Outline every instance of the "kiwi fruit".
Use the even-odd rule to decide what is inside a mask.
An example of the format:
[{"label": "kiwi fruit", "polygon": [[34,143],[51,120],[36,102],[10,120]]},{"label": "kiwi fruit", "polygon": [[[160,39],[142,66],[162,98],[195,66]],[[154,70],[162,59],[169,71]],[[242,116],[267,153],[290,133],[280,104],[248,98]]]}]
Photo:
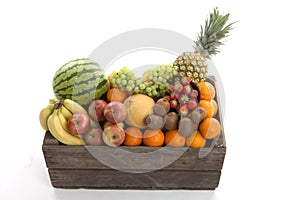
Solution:
[{"label": "kiwi fruit", "polygon": [[158,104],[156,103],[153,108],[154,115],[155,114],[160,116],[164,116],[168,113],[167,112],[164,106],[160,104]]},{"label": "kiwi fruit", "polygon": [[162,129],[164,125],[164,122],[163,117],[162,117],[158,115],[151,115],[147,117],[145,121],[147,125],[148,128],[153,130]]},{"label": "kiwi fruit", "polygon": [[192,135],[194,131],[194,123],[190,118],[184,117],[186,118],[181,118],[179,122],[178,129],[179,134],[183,136],[188,137]]},{"label": "kiwi fruit", "polygon": [[172,112],[168,113],[165,117],[165,123],[164,128],[167,130],[173,130],[177,128],[179,118],[177,114],[175,112]]},{"label": "kiwi fruit", "polygon": [[198,129],[198,127],[200,123],[200,113],[198,112],[191,112],[188,116],[193,122],[194,126],[194,130]]},{"label": "kiwi fruit", "polygon": [[196,126],[198,126],[202,120],[206,117],[206,112],[204,108],[198,107],[192,111],[189,115],[189,118],[193,121]]},{"label": "kiwi fruit", "polygon": [[167,114],[170,110],[170,105],[169,101],[165,98],[161,98],[157,100],[156,104],[162,105],[164,108]]}]

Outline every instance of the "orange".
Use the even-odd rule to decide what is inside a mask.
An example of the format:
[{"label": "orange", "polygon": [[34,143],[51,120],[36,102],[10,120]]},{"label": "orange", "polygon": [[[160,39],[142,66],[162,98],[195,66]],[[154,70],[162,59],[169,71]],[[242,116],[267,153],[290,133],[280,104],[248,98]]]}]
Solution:
[{"label": "orange", "polygon": [[116,88],[111,88],[107,93],[107,100],[111,102],[113,101],[122,102],[126,99],[126,93],[121,91],[120,89]]},{"label": "orange", "polygon": [[185,144],[185,140],[186,140],[184,136],[180,135],[178,132],[178,130],[174,129],[176,130],[172,130],[168,131],[167,132],[165,136],[165,143],[167,146],[174,147],[183,147]]},{"label": "orange", "polygon": [[218,120],[214,118],[205,118],[201,123],[199,127],[200,132],[203,137],[207,139],[212,139],[219,135],[219,134],[221,130],[221,126]]},{"label": "orange", "polygon": [[200,91],[200,98],[201,100],[205,100],[210,101],[212,99],[214,99],[215,95],[215,89],[213,85],[211,83],[207,82],[199,82],[197,85]]},{"label": "orange", "polygon": [[128,127],[125,131],[125,138],[124,145],[129,146],[137,146],[141,145],[142,141],[142,136],[143,138],[141,130],[135,127]]},{"label": "orange", "polygon": [[199,105],[201,107],[204,109],[205,109],[206,113],[206,118],[210,118],[213,117],[214,109],[213,105],[210,101],[204,100],[200,100]]},{"label": "orange", "polygon": [[186,145],[194,148],[199,148],[204,147],[206,143],[206,139],[202,137],[199,131],[195,131],[192,135],[186,138]]},{"label": "orange", "polygon": [[146,129],[144,133],[143,140],[144,145],[148,146],[152,146],[157,147],[162,146],[164,143],[164,135],[162,131],[160,130],[156,130]]},{"label": "orange", "polygon": [[215,116],[217,114],[218,110],[218,106],[217,102],[213,99],[209,102],[211,102],[213,106],[213,116]]}]

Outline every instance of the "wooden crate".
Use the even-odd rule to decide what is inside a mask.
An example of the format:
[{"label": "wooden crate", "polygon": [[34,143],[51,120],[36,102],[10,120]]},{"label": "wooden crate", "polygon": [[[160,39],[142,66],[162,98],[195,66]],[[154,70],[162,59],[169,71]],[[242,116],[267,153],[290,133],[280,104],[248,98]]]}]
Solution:
[{"label": "wooden crate", "polygon": [[[68,188],[73,189],[77,188],[98,189],[127,189],[156,190],[184,189],[191,190],[213,190],[218,187],[222,168],[226,152],[226,147],[221,112],[219,111],[215,117],[221,122],[222,129],[219,137],[212,141],[207,141],[206,146],[200,151],[204,152],[209,151],[208,155],[203,158],[199,158],[199,148],[188,148],[181,157],[169,165],[161,169],[154,171],[142,173],[131,173],[113,169],[103,164],[90,154],[88,150],[83,146],[67,146],[60,143],[48,132],[46,131],[42,147],[52,186],[56,188]],[[146,146],[132,147],[122,146],[117,148],[136,153],[145,153],[158,150],[159,147],[144,147]],[[175,151],[179,151],[180,148],[165,147],[166,152],[159,160],[163,161],[165,159]],[[104,152],[110,150],[115,147],[101,146],[97,146],[98,149]],[[219,100],[216,95],[216,99],[219,105]]]}]

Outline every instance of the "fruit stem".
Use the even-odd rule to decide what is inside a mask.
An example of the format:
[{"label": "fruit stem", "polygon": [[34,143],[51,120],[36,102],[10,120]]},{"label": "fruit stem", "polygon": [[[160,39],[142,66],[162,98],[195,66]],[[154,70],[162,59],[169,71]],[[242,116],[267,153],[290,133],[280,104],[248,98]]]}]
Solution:
[{"label": "fruit stem", "polygon": [[64,102],[64,99],[62,99],[58,101],[55,105],[55,109],[59,109],[63,106]]}]

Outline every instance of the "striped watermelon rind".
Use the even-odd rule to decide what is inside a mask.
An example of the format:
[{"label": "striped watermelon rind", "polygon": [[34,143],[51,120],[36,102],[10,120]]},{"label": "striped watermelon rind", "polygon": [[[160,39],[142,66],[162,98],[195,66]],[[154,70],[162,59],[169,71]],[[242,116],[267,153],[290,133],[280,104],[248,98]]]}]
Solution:
[{"label": "striped watermelon rind", "polygon": [[54,93],[57,99],[71,99],[75,101],[84,106],[89,104],[92,100],[101,98],[101,96],[107,92],[109,88],[107,79],[104,70],[94,61],[90,59],[86,58],[79,59],[73,60],[67,63],[58,69],[53,78],[53,82],[52,84]]}]

